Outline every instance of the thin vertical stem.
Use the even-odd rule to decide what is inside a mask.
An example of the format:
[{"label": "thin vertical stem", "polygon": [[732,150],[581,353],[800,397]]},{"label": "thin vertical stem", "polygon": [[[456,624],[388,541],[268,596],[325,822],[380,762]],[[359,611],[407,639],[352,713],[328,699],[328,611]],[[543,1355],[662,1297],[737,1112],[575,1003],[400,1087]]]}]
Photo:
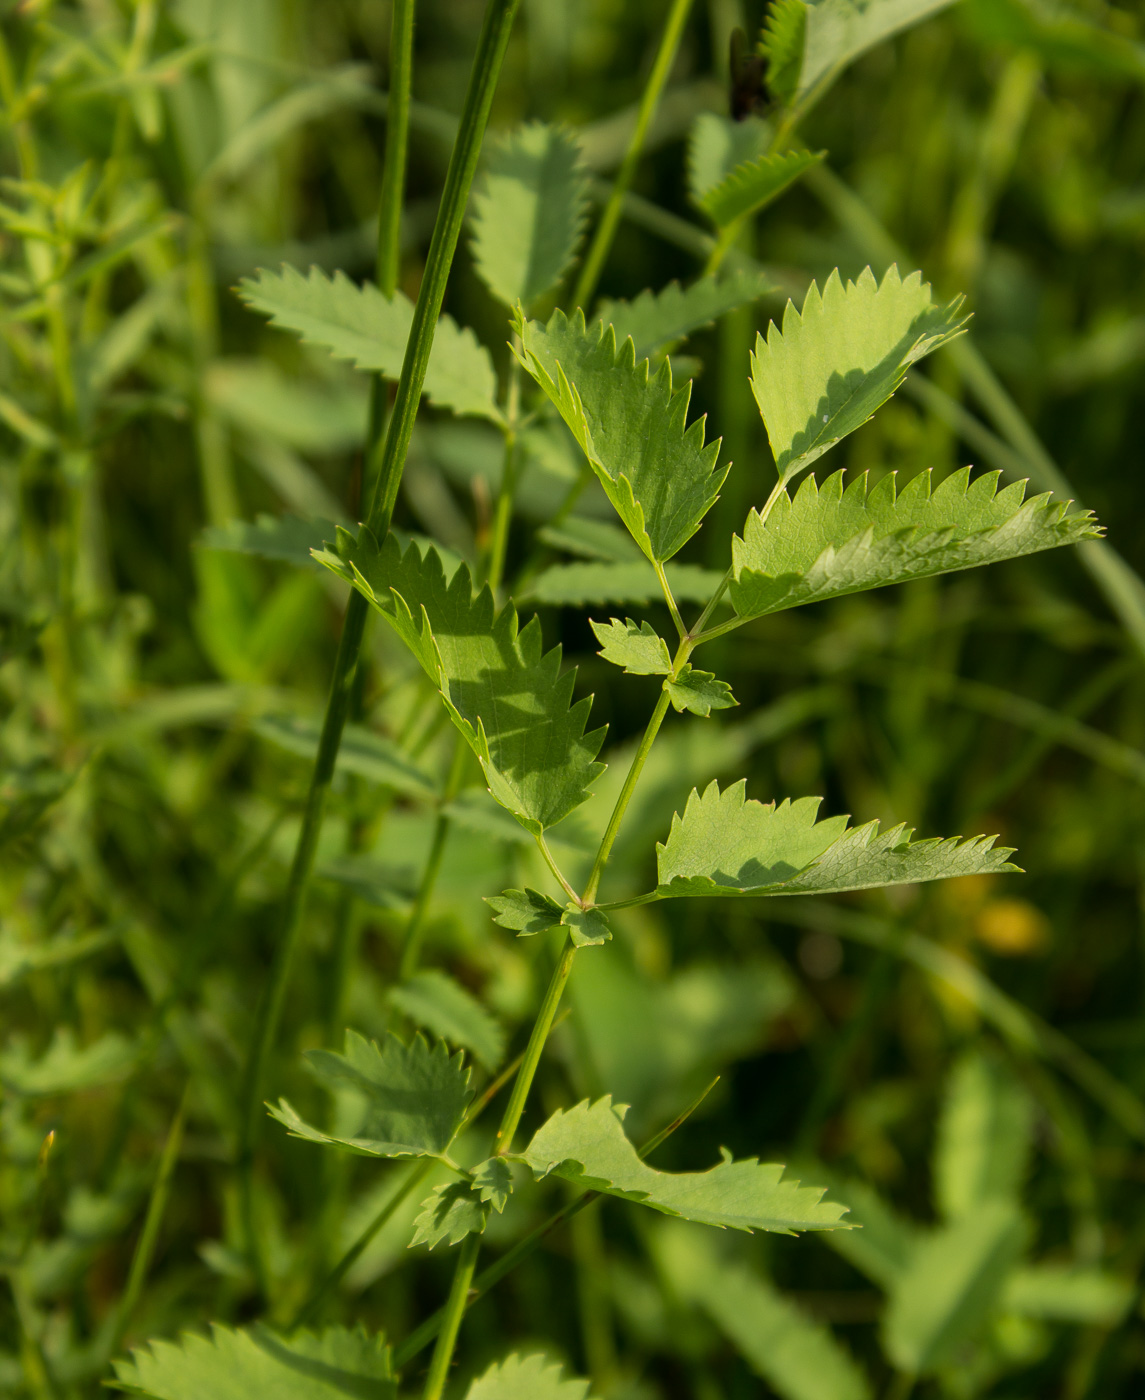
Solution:
[{"label": "thin vertical stem", "polygon": [[611,190],[580,272],[572,298],[573,305],[587,308],[594,295],[620,220],[623,200],[632,182],[659,99],[671,71],[682,34],[691,9],[692,0],[673,0],[658,52],[643,92],[631,140]]},{"label": "thin vertical stem", "polygon": [[378,287],[387,298],[391,298],[396,290],[400,259],[400,223],[404,199],[411,90],[415,0],[393,0],[390,51],[389,89],[386,112],[386,131],[380,197],[377,267],[376,272]]},{"label": "thin vertical stem", "polygon": [[669,696],[666,689],[662,691],[633,760],[603,836],[583,896],[584,903],[591,903],[595,897],[604,868],[619,830],[620,825],[641,773],[669,706]]},{"label": "thin vertical stem", "polygon": [[423,1400],[439,1400],[443,1392],[474,1272],[480,1245],[480,1236],[475,1233],[466,1237],[461,1247],[450,1293],[423,1394]]},{"label": "thin vertical stem", "polygon": [[401,982],[408,980],[416,970],[423,936],[425,919],[436,884],[450,827],[450,817],[445,809],[458,793],[465,770],[469,748],[460,734],[455,734],[450,769],[435,822],[431,845],[422,877],[405,930],[398,977]]},{"label": "thin vertical stem", "polygon": [[[433,340],[495,90],[519,0],[488,0],[457,136],[451,158],[380,461],[379,474],[367,520],[378,537],[387,534],[412,434]],[[261,1285],[265,1285],[254,1223],[253,1196],[253,1151],[261,1120],[263,1082],[267,1060],[278,1030],[302,926],[305,904],[327,798],[350,702],[368,608],[365,598],[355,590],[349,598],[308,796],[294,856],[285,903],[282,935],[276,948],[269,984],[259,1009],[244,1079],[239,1151],[243,1219],[249,1252]]]},{"label": "thin vertical stem", "polygon": [[[494,594],[498,592],[502,581],[516,485],[517,453],[517,435],[520,400],[520,365],[515,355],[510,358],[507,395],[505,441],[502,476],[490,536],[486,580]],[[518,339],[514,333],[514,347]]]},{"label": "thin vertical stem", "polygon": [[139,1301],[155,1249],[170,1193],[171,1182],[182,1144],[189,1090],[188,1082],[163,1147],[143,1226],[133,1255],[125,1289],[114,1315],[114,1326],[104,1354],[109,1357],[119,1350]]},{"label": "thin vertical stem", "polygon": [[541,1007],[533,1027],[528,1045],[493,1145],[493,1155],[503,1155],[510,1150],[540,1059],[569,975],[577,949],[571,940],[566,940],[561,956],[551,978]]}]

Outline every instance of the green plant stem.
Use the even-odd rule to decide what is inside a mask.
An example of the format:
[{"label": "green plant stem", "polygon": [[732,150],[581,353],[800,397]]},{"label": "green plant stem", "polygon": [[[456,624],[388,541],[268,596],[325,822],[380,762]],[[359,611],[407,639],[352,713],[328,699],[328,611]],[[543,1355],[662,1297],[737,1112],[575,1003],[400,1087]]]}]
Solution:
[{"label": "green plant stem", "polygon": [[[514,353],[509,362],[503,466],[501,482],[490,535],[486,581],[496,597],[503,578],[515,491],[518,450],[518,428],[520,408],[520,365]],[[513,334],[514,349],[519,344],[519,338]]]},{"label": "green plant stem", "polygon": [[469,1235],[462,1243],[449,1298],[445,1307],[442,1323],[423,1394],[423,1400],[440,1400],[445,1385],[460,1324],[463,1316],[480,1246],[480,1236],[474,1233]]},{"label": "green plant stem", "polygon": [[[598,849],[581,901],[586,904],[593,902],[602,874],[626,811],[642,771],[666,714],[670,703],[668,692],[665,688],[661,693],[628,772]],[[674,665],[673,676],[678,674],[679,667]],[[686,646],[682,641],[680,651]]]},{"label": "green plant stem", "polygon": [[386,110],[386,130],[381,183],[378,233],[377,283],[384,296],[391,299],[396,289],[400,259],[400,224],[404,198],[410,110],[415,0],[393,0],[391,29],[389,87]]},{"label": "green plant stem", "polygon": [[[417,412],[433,340],[497,82],[519,0],[488,0],[456,139],[451,157],[379,464],[379,473],[366,521],[379,539],[388,532]],[[244,1078],[239,1153],[242,1207],[248,1247],[262,1291],[266,1288],[253,1218],[253,1149],[261,1119],[262,1087],[266,1063],[278,1029],[301,930],[306,899],[329,788],[349,706],[368,609],[364,596],[353,590],[347,607],[316,759],[289,880],[281,936],[275,952],[268,988],[260,1005]]]},{"label": "green plant stem", "polygon": [[577,280],[572,299],[572,305],[587,308],[594,295],[620,220],[624,197],[632,183],[652,119],[674,62],[681,37],[691,9],[692,0],[673,0],[657,54],[643,92],[632,137],[614,182]]},{"label": "green plant stem", "polygon": [[[470,1307],[535,1250],[552,1231],[602,1197],[600,1192],[588,1191],[568,1203],[531,1232],[479,1275],[473,1282],[466,1306]],[[445,1312],[440,1309],[418,1327],[394,1353],[394,1364],[400,1369],[429,1344],[439,1332]],[[686,1108],[637,1151],[642,1160],[649,1156],[693,1114],[719,1081],[717,1075]]]},{"label": "green plant stem", "polygon": [[171,1182],[181,1149],[190,1087],[189,1082],[184,1091],[163,1147],[144,1222],[132,1259],[125,1290],[114,1313],[114,1326],[107,1340],[104,1356],[108,1359],[119,1350],[138,1304],[153,1256],[170,1194]]},{"label": "green plant stem", "polygon": [[510,1150],[548,1036],[577,950],[571,940],[566,940],[533,1027],[521,1066],[518,1071],[506,1109],[494,1140],[492,1155],[503,1155]]},{"label": "green plant stem", "polygon": [[426,916],[436,884],[451,823],[446,808],[458,794],[465,771],[469,748],[460,734],[455,734],[450,768],[435,823],[430,849],[422,877],[404,933],[403,946],[399,968],[399,981],[407,981],[416,970],[420,954]]}]

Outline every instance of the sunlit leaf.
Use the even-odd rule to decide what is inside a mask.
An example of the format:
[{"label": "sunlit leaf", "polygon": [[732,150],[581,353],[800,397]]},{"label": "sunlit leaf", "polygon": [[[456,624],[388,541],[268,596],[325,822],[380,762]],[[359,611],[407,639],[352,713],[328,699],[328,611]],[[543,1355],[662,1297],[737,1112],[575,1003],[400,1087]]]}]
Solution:
[{"label": "sunlit leaf", "polygon": [[560,924],[563,907],[550,897],[532,889],[519,890],[510,889],[497,896],[489,896],[484,899],[494,911],[494,923],[513,930],[520,936],[541,933]]},{"label": "sunlit leaf", "polygon": [[829,80],[863,53],[902,30],[935,14],[949,6],[954,0],[806,0],[806,29],[803,60],[800,77],[800,91],[804,93]]},{"label": "sunlit leaf", "polygon": [[630,674],[647,675],[668,675],[672,668],[672,659],[665,642],[647,621],[638,624],[630,618],[622,622],[614,617],[607,625],[590,620],[590,625],[601,646],[600,656]]},{"label": "sunlit leaf", "polygon": [[380,550],[365,526],[357,540],[340,530],[337,553],[326,551],[322,561],[356,587],[382,613],[438,687],[450,715],[480,761],[492,794],[530,831],[538,834],[580,805],[603,766],[595,762],[605,730],[585,731],[591,700],[571,701],[576,672],[560,673],[561,648],[543,652],[540,624],[535,618],[518,633],[518,616],[511,603],[497,611],[488,587],[475,594],[468,566],[459,567],[448,582],[436,552],[412,545],[403,553],[389,536]]},{"label": "sunlit leaf", "polygon": [[559,410],[632,537],[651,561],[663,561],[672,557],[695,532],[716,498],[728,468],[716,469],[720,442],[704,445],[704,419],[686,424],[691,385],[673,390],[671,366],[667,361],[651,376],[647,360],[637,363],[628,341],[618,350],[612,328],[598,324],[587,330],[581,311],[571,321],[558,310],[546,325],[517,317],[521,362]]},{"label": "sunlit leaf", "polygon": [[521,1157],[539,1179],[554,1173],[580,1186],[644,1204],[665,1214],[725,1228],[793,1233],[798,1230],[827,1230],[845,1227],[843,1206],[821,1200],[824,1190],[781,1179],[785,1168],[748,1159],[733,1161],[730,1156],[706,1172],[664,1173],[643,1163],[624,1131],[620,1112],[607,1096],[591,1104],[587,1099],[568,1111],[559,1110],[537,1132]]},{"label": "sunlit leaf", "polygon": [[562,1370],[558,1364],[550,1363],[544,1355],[519,1357],[513,1353],[505,1361],[492,1366],[471,1384],[465,1400],[586,1400],[590,1383],[579,1379],[562,1379]]},{"label": "sunlit leaf", "polygon": [[807,7],[802,0],[775,0],[768,9],[761,38],[762,51],[767,61],[766,80],[769,91],[783,104],[789,104],[799,89],[806,35]]},{"label": "sunlit leaf", "polygon": [[930,472],[921,472],[897,492],[895,474],[886,475],[869,490],[865,474],[843,489],[843,472],[834,473],[821,486],[809,475],[792,498],[783,490],[764,521],[755,510],[749,514],[742,538],[733,536],[733,579],[728,593],[738,614],[748,618],[908,580],[987,564],[1094,537],[1100,533],[1091,512],[1073,511],[1047,494],[1023,500],[1025,483],[1019,482],[998,491],[1000,473],[985,473],[972,481],[969,467],[947,476],[932,492]]},{"label": "sunlit leaf", "polygon": [[666,681],[665,686],[672,704],[678,713],[686,711],[707,718],[713,709],[720,710],[734,707],[737,703],[728,684],[709,672],[695,669],[689,664],[685,664],[676,679]]},{"label": "sunlit leaf", "polygon": [[974,874],[1014,871],[1007,848],[994,849],[992,837],[929,839],[911,843],[912,832],[902,824],[880,834],[878,821],[849,829],[847,816],[815,820],[821,799],[812,797],[766,804],[746,799],[744,780],[721,792],[715,780],[701,794],[692,791],[683,816],[674,815],[668,841],[657,845],[658,897],[703,896],[751,896],[840,891]]},{"label": "sunlit leaf", "polygon": [[753,393],[764,421],[781,480],[788,481],[864,422],[896,392],[911,365],[962,332],[966,318],[959,319],[961,297],[943,307],[932,302],[931,289],[916,271],[903,280],[893,265],[879,285],[868,267],[855,282],[843,283],[836,269],[828,279],[821,294],[813,281],[800,313],[788,302],[780,330],[772,321],[766,338],[758,335],[751,359]]}]

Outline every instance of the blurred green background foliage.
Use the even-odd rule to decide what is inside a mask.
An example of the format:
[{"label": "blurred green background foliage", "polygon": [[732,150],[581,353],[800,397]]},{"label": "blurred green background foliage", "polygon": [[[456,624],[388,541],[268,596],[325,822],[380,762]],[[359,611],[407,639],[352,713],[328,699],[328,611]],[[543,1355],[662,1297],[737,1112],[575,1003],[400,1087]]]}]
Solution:
[{"label": "blurred green background foliage", "polygon": [[[0,1394],[96,1396],[112,1349],[262,1312],[246,1260],[234,1184],[241,1066],[270,955],[346,590],[320,571],[219,547],[261,516],[356,520],[368,403],[365,377],[266,325],[233,294],[238,279],[284,262],[372,276],[391,11],[385,0],[26,0],[3,9],[0,216],[0,1255]],[[632,1104],[631,1131],[652,1134],[720,1072],[720,1083],[661,1159],[678,1170],[709,1164],[718,1149],[792,1162],[851,1206],[862,1235],[716,1242],[650,1226],[612,1201],[555,1235],[476,1309],[466,1332],[465,1377],[524,1340],[568,1361],[601,1395],[735,1400],[771,1389],[788,1400],[878,1393],[902,1369],[922,1369],[921,1395],[1130,1399],[1143,1384],[1141,1176],[1145,1138],[1145,642],[1071,550],[768,617],[710,648],[741,709],[666,730],[617,851],[635,886],[693,783],[746,772],[756,797],[826,794],[827,808],[943,833],[999,832],[1027,873],[809,902],[674,904],[618,913],[607,956],[581,955],[537,1095],[547,1111],[605,1091]],[[767,439],[746,385],[754,333],[833,269],[921,268],[942,298],[966,292],[980,354],[1131,569],[1145,572],[1145,273],[1145,12],[1135,3],[963,0],[860,57],[810,114],[799,135],[829,161],[744,230],[733,256],[758,259],[780,291],[691,338],[677,367],[735,465],[715,514],[724,540],[773,481]],[[271,1085],[316,1115],[326,1110],[298,1052],[420,1012],[391,998],[403,927],[435,823],[416,771],[441,772],[449,754],[412,664],[379,626],[360,688],[361,756],[341,766]],[[493,110],[496,130],[536,117],[576,129],[598,198],[621,160],[664,16],[653,0],[524,0]],[[523,1044],[552,950],[494,927],[481,898],[519,880],[526,853],[480,798],[476,769],[456,808],[426,925],[426,964],[460,985],[487,1073]],[[700,112],[726,113],[730,31],[759,32],[761,4],[697,0],[600,288],[611,299],[698,273],[707,229],[687,197],[686,138]],[[397,1167],[326,1159],[268,1122],[256,1165],[271,1320],[284,1325],[390,1192]],[[968,462],[1026,475],[1000,408],[949,352],[833,453],[830,469],[944,476]],[[483,6],[476,0],[419,0],[400,287],[415,296]],[[496,429],[422,408],[396,522],[471,558],[487,536],[502,452]],[[448,1291],[450,1259],[406,1250],[413,1204],[368,1246],[324,1313],[404,1337]],[[561,641],[612,740],[635,738],[634,680],[601,662],[581,610],[541,607],[547,642]],[[578,468],[571,441],[549,423],[528,441],[509,572],[536,558],[536,534]],[[505,317],[475,274],[464,238],[445,303],[509,367]],[[947,1286],[951,1256],[981,1273],[949,1347],[909,1311]],[[186,1113],[145,1287],[127,1288],[134,1253],[179,1105]],[[823,1389],[831,1360],[774,1370],[783,1336],[835,1358],[827,1328],[869,1375],[868,1390]],[[511,1243],[541,1218],[517,1202],[488,1229],[491,1249]],[[416,767],[397,775],[369,736],[393,739]],[[727,553],[694,540],[681,559],[722,570]],[[921,1235],[908,1270],[887,1264]]]}]

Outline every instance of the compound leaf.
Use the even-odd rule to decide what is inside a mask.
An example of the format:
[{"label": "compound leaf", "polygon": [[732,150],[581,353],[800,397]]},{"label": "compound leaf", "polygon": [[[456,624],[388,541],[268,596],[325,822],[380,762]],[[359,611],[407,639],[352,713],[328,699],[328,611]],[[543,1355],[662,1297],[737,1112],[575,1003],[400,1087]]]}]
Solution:
[{"label": "compound leaf", "polygon": [[[580,606],[614,604],[647,604],[662,599],[663,593],[653,567],[642,559],[637,562],[580,562],[554,565],[535,577],[523,597],[534,603],[555,606]],[[664,570],[676,602],[707,602],[722,582],[724,575],[716,571],[689,564],[669,565]]]},{"label": "compound leaf", "polygon": [[1028,1162],[1032,1129],[1032,1104],[1022,1086],[999,1062],[979,1051],[970,1051],[958,1061],[951,1072],[939,1125],[933,1172],[936,1202],[943,1215],[950,1221],[972,1213],[988,1200],[1018,1201]]},{"label": "compound leaf", "polygon": [[[399,290],[388,300],[374,284],[355,285],[340,271],[331,276],[314,266],[307,277],[285,263],[280,274],[260,269],[254,278],[242,279],[238,293],[247,305],[270,318],[271,325],[294,332],[302,341],[326,348],[335,358],[352,361],[358,369],[375,372],[393,381],[399,378],[413,316],[413,304]],[[468,328],[460,328],[447,314],[438,320],[423,390],[430,403],[462,415],[475,415],[500,423],[502,417],[496,405],[497,381],[491,358]]]},{"label": "compound leaf", "polygon": [[985,473],[972,481],[969,467],[953,473],[932,490],[930,471],[919,473],[899,493],[893,472],[869,489],[865,473],[844,489],[842,472],[833,473],[820,487],[813,476],[807,477],[793,497],[781,490],[765,521],[755,510],[749,514],[742,537],[732,541],[733,576],[728,592],[736,612],[745,619],[903,581],[982,565],[1095,537],[1099,532],[1091,512],[1073,511],[1046,493],[1023,501],[1025,482],[1018,482],[998,491],[1000,472]]},{"label": "compound leaf", "polygon": [[813,281],[800,312],[788,301],[781,331],[771,322],[766,339],[758,335],[752,357],[752,389],[765,424],[781,480],[786,482],[871,417],[897,390],[911,365],[961,333],[967,321],[958,318],[962,297],[943,307],[933,303],[930,286],[915,271],[904,282],[893,264],[878,285],[869,267],[845,287],[835,269],[821,292]]},{"label": "compound leaf", "polygon": [[711,324],[727,312],[752,303],[774,289],[774,284],[763,274],[737,270],[723,275],[705,275],[684,288],[674,281],[656,292],[646,288],[632,301],[610,301],[602,304],[597,313],[602,322],[613,326],[617,344],[632,338],[637,361],[646,357],[662,345],[684,339],[696,330]]},{"label": "compound leaf", "polygon": [[415,1231],[409,1247],[424,1243],[431,1250],[444,1241],[452,1246],[471,1233],[484,1233],[491,1207],[481,1194],[467,1179],[443,1184],[435,1188],[422,1204],[422,1209],[415,1219]]},{"label": "compound leaf", "polygon": [[923,1239],[916,1247],[908,1266],[892,1286],[883,1328],[885,1351],[895,1366],[911,1375],[931,1375],[955,1361],[958,1351],[981,1331],[1003,1292],[1007,1279],[1023,1250],[1028,1232],[1024,1221],[1012,1203],[994,1201]]},{"label": "compound leaf", "polygon": [[799,88],[803,62],[807,20],[807,8],[802,0],[776,0],[770,7],[764,23],[761,45],[764,56],[767,60],[766,79],[768,88],[780,103],[789,105]]},{"label": "compound leaf", "polygon": [[766,804],[746,799],[743,779],[721,793],[714,780],[701,795],[693,789],[682,817],[674,814],[668,841],[657,844],[658,897],[703,896],[748,896],[834,892],[956,876],[1016,870],[1007,862],[1008,848],[993,849],[993,837],[930,839],[911,843],[911,831],[901,824],[880,834],[878,821],[848,829],[845,815],[816,821],[820,798],[811,797]]},{"label": "compound leaf", "polygon": [[558,309],[546,325],[516,315],[521,347],[517,357],[561,413],[621,518],[644,553],[654,562],[669,559],[691,538],[717,497],[728,468],[716,469],[720,441],[704,446],[704,419],[686,425],[691,383],[675,391],[668,360],[651,376],[647,360],[637,364],[632,345],[626,341],[618,353],[613,328],[597,324],[589,331],[579,310],[571,321]]},{"label": "compound leaf", "polygon": [[306,1123],[284,1099],[269,1112],[295,1136],[367,1156],[388,1157],[439,1156],[445,1153],[460,1127],[473,1092],[469,1086],[470,1074],[459,1053],[451,1057],[444,1044],[429,1045],[419,1033],[408,1045],[389,1033],[380,1044],[368,1041],[355,1031],[347,1031],[343,1054],[322,1050],[307,1051],[305,1058],[312,1071],[331,1090],[353,1089],[362,1097],[357,1128],[344,1135],[330,1135]]},{"label": "compound leaf", "polygon": [[501,895],[485,897],[485,901],[494,911],[494,923],[513,930],[522,936],[540,933],[560,924],[564,909],[555,900],[535,890],[528,888],[524,890],[511,889],[503,891]]},{"label": "compound leaf", "polygon": [[494,1070],[503,1058],[505,1046],[504,1030],[497,1021],[470,992],[453,978],[438,970],[423,970],[390,989],[387,1000],[416,1025],[449,1042],[468,1051],[488,1070]]},{"label": "compound leaf", "polygon": [[178,1343],[157,1340],[133,1351],[131,1360],[115,1360],[116,1386],[127,1391],[170,1400],[249,1400],[258,1395],[282,1400],[344,1400],[347,1395],[369,1400],[391,1400],[396,1394],[389,1349],[382,1335],[368,1336],[363,1329],[328,1328],[319,1334],[298,1330],[285,1339],[260,1326],[236,1330],[213,1323],[210,1338],[186,1333]]},{"label": "compound leaf", "polygon": [[493,143],[473,205],[473,251],[476,269],[494,295],[511,308],[519,301],[527,305],[556,287],[573,259],[584,228],[587,208],[587,177],[581,165],[579,142],[568,130],[533,121]]},{"label": "compound leaf", "polygon": [[744,1264],[723,1258],[713,1236],[683,1225],[667,1224],[655,1235],[654,1252],[678,1296],[701,1307],[781,1400],[868,1400],[873,1391],[865,1374],[827,1326],[812,1319],[777,1290],[771,1282]]},{"label": "compound leaf", "polygon": [[590,625],[601,646],[600,656],[631,674],[646,675],[668,675],[672,668],[672,660],[666,643],[646,620],[639,625],[630,618],[622,622],[614,617],[607,625],[590,620]]},{"label": "compound leaf", "polygon": [[459,566],[448,581],[436,551],[411,544],[403,553],[389,536],[380,549],[368,529],[363,526],[358,539],[339,530],[337,553],[328,550],[320,557],[327,566],[358,588],[394,628],[438,688],[451,717],[479,759],[493,796],[531,833],[539,834],[581,804],[603,766],[595,761],[605,730],[585,731],[591,699],[570,703],[576,671],[560,674],[561,648],[543,652],[540,625],[535,618],[519,632],[516,609],[509,603],[498,612],[488,587],[475,594],[468,566]]},{"label": "compound leaf", "polygon": [[624,1131],[620,1112],[607,1096],[591,1104],[587,1099],[568,1111],[559,1110],[539,1129],[521,1157],[539,1179],[554,1173],[580,1186],[640,1203],[666,1214],[719,1227],[748,1231],[761,1230],[790,1234],[798,1230],[840,1229],[845,1207],[821,1200],[824,1190],[781,1179],[784,1167],[748,1159],[734,1162],[726,1152],[723,1162],[705,1172],[664,1173],[643,1163]]},{"label": "compound leaf", "polygon": [[735,707],[738,703],[733,696],[730,686],[710,672],[693,669],[690,664],[685,664],[677,678],[666,682],[665,686],[672,704],[678,713],[687,711],[702,717],[709,717],[712,710]]},{"label": "compound leaf", "polygon": [[766,207],[803,175],[808,168],[826,158],[826,152],[792,151],[779,154],[765,154],[737,166],[718,183],[706,191],[695,201],[718,227],[723,228]]},{"label": "compound leaf", "polygon": [[471,1384],[465,1400],[586,1400],[590,1382],[580,1379],[562,1380],[562,1369],[557,1363],[550,1364],[544,1355],[519,1356],[512,1354],[505,1361],[493,1365]]}]

